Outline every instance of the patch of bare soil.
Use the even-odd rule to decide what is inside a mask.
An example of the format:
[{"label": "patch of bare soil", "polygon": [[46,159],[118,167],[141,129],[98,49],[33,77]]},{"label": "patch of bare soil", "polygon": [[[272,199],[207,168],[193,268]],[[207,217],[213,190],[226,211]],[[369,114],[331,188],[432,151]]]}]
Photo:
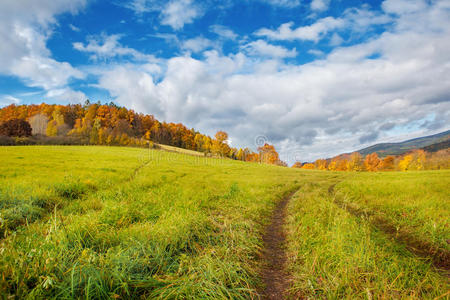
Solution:
[{"label": "patch of bare soil", "polygon": [[263,234],[263,240],[264,246],[262,256],[263,263],[264,265],[261,271],[261,277],[264,283],[264,289],[260,291],[261,299],[284,299],[288,296],[286,292],[290,283],[289,275],[286,271],[285,266],[287,260],[285,248],[286,234],[283,227],[285,223],[286,215],[286,207],[295,192],[295,190],[283,198],[277,205],[272,215],[270,223],[267,226]]},{"label": "patch of bare soil", "polygon": [[328,190],[329,194],[334,197],[334,203],[341,208],[346,210],[351,214],[357,217],[366,217],[373,226],[392,237],[397,241],[403,243],[407,249],[416,255],[426,259],[430,259],[433,265],[445,275],[450,277],[450,252],[447,250],[439,247],[427,241],[422,240],[413,235],[411,229],[407,228],[397,228],[391,221],[384,218],[378,213],[375,211],[370,211],[350,206],[336,197],[334,189],[335,185],[331,185]]}]

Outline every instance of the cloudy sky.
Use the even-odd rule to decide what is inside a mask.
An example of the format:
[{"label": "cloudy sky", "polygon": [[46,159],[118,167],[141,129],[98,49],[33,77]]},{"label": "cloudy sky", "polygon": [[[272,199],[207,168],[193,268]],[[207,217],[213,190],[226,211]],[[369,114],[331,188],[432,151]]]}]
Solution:
[{"label": "cloudy sky", "polygon": [[38,0],[1,0],[0,8],[0,106],[16,103],[77,103],[88,98],[92,101],[115,102],[140,112],[153,114],[160,120],[180,122],[212,136],[218,129],[228,131],[233,146],[248,146],[252,148],[262,139],[274,144],[284,159],[291,163],[296,160],[306,161],[357,149],[378,142],[399,140],[442,131],[449,128],[450,106],[450,0],[396,0],[374,1],[346,0],[174,0],[168,1],[146,0]]}]

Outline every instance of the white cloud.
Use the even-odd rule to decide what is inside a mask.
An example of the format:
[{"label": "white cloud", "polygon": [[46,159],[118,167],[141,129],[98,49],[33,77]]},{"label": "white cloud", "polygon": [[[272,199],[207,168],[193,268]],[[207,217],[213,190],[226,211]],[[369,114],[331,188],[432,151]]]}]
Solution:
[{"label": "white cloud", "polygon": [[252,55],[266,57],[283,58],[294,57],[298,55],[296,49],[289,50],[283,47],[269,44],[263,40],[257,40],[247,44],[242,47],[248,54]]},{"label": "white cloud", "polygon": [[134,11],[136,14],[141,15],[145,13],[160,10],[162,9],[162,7],[157,1],[151,0],[132,0],[132,1],[125,3],[124,6],[125,7]]},{"label": "white cloud", "polygon": [[299,0],[262,0],[265,2],[269,4],[274,6],[285,7],[290,8],[295,7],[301,4],[301,1]]},{"label": "white cloud", "polygon": [[330,45],[333,46],[337,46],[341,45],[344,41],[342,37],[338,34],[337,33],[333,33],[332,37],[330,39]]},{"label": "white cloud", "polygon": [[69,88],[63,88],[59,89],[49,90],[45,95],[46,98],[49,98],[59,103],[63,102],[70,103],[84,103],[87,98],[88,100],[88,97],[83,93],[79,91],[75,91]]},{"label": "white cloud", "polygon": [[198,37],[191,39],[187,40],[182,43],[182,49],[194,52],[200,52],[204,50],[209,48],[214,47],[214,43],[210,40],[202,37]]},{"label": "white cloud", "polygon": [[223,38],[227,39],[234,40],[238,37],[238,35],[228,28],[224,26],[220,25],[214,25],[210,26],[210,31],[218,35]]},{"label": "white cloud", "polygon": [[44,0],[40,1],[28,0],[21,0],[19,1],[4,1],[0,2],[0,54],[0,73],[17,76],[23,80],[28,86],[40,87],[48,90],[65,86],[70,78],[83,78],[83,74],[66,62],[60,62],[53,59],[50,52],[46,46],[46,42],[52,32],[52,28],[56,22],[55,16],[65,12],[76,13],[86,5],[85,0],[64,0],[58,1]]},{"label": "white cloud", "polygon": [[21,100],[13,96],[9,95],[2,95],[4,96],[0,96],[0,106],[6,106],[12,104],[19,104]]},{"label": "white cloud", "polygon": [[37,87],[41,87],[47,90],[59,87],[65,86],[70,78],[83,78],[84,74],[78,70],[73,68],[71,65],[65,62],[58,62],[52,59],[43,57],[32,57],[25,56],[20,59],[15,61],[9,70],[14,74],[16,74],[22,78],[28,86]]},{"label": "white cloud", "polygon": [[137,16],[142,17],[145,13],[158,12],[161,20],[161,24],[170,26],[175,30],[179,30],[183,28],[185,24],[189,24],[193,23],[195,19],[201,17],[204,13],[201,7],[192,0],[170,0],[166,1],[144,0],[134,0],[123,5],[125,7],[132,10]]},{"label": "white cloud", "polygon": [[344,19],[348,27],[354,32],[360,32],[365,33],[368,28],[375,25],[382,25],[387,24],[392,22],[392,18],[388,15],[368,9],[368,7],[363,5],[362,7],[358,8],[350,8],[345,11],[343,15],[343,19]]},{"label": "white cloud", "polygon": [[156,99],[158,99],[152,77],[149,73],[129,65],[125,66],[118,66],[103,73],[100,79],[98,86],[108,90],[111,95],[118,103],[135,109],[139,111],[152,111],[153,114],[162,114],[162,103]]},{"label": "white cloud", "polygon": [[323,18],[308,26],[302,26],[292,30],[293,23],[291,22],[282,24],[278,29],[274,30],[269,29],[265,28],[258,30],[255,34],[258,36],[264,36],[270,39],[275,40],[308,40],[317,42],[319,40],[330,31],[340,28],[342,28],[345,24],[344,20],[337,18],[331,17]]},{"label": "white cloud", "polygon": [[369,10],[368,5],[363,5],[358,8],[348,8],[339,18],[329,17],[322,18],[310,25],[293,28],[294,23],[292,22],[285,23],[281,25],[275,30],[263,28],[255,32],[255,35],[260,36],[264,36],[273,40],[307,40],[316,42],[328,36],[329,33],[333,32],[331,45],[338,45],[342,43],[342,40],[339,40],[340,36],[336,32],[341,31],[349,30],[354,34],[352,35],[355,39],[359,34],[367,33],[368,29],[374,26],[392,23],[392,17],[383,13]]},{"label": "white cloud", "polygon": [[422,0],[386,0],[382,3],[382,7],[385,12],[389,13],[398,14],[400,15],[412,13],[419,12],[427,8],[427,6],[428,6],[426,2]]},{"label": "white cloud", "polygon": [[317,11],[325,11],[329,8],[330,0],[312,0],[310,6],[312,10]]},{"label": "white cloud", "polygon": [[129,56],[137,60],[145,61],[148,60],[155,60],[154,56],[144,54],[134,49],[123,46],[119,43],[121,36],[116,34],[108,35],[103,34],[98,37],[90,37],[87,44],[85,46],[83,43],[77,42],[73,43],[73,47],[77,50],[83,52],[92,53],[91,58],[96,60],[99,59],[111,58],[119,56]]},{"label": "white cloud", "polygon": [[307,51],[309,52],[307,53],[309,53],[316,56],[322,56],[326,54],[322,51],[317,49],[311,49]]},{"label": "white cloud", "polygon": [[184,27],[185,24],[193,23],[194,20],[202,15],[203,13],[200,8],[191,0],[172,0],[164,7],[161,13],[162,21],[161,19],[161,24],[171,26],[174,30],[178,30]]},{"label": "white cloud", "polygon": [[73,31],[76,32],[80,32],[81,31],[80,28],[77,27],[72,24],[69,24],[69,28]]}]

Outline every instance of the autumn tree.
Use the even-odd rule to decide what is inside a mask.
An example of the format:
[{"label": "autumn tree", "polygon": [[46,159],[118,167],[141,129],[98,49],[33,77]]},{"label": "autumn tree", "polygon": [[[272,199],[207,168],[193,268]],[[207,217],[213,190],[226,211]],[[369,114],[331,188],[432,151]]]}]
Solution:
[{"label": "autumn tree", "polygon": [[361,155],[359,152],[356,152],[352,153],[348,162],[348,170],[351,171],[362,171],[363,167],[363,160]]},{"label": "autumn tree", "polygon": [[426,161],[426,154],[424,150],[416,150],[412,152],[413,159],[410,165],[410,168],[416,170],[424,170],[425,165]]},{"label": "autumn tree", "polygon": [[270,164],[277,164],[279,160],[279,156],[273,145],[270,145],[266,143],[265,145],[258,148],[258,149],[261,161],[262,162]]},{"label": "autumn tree", "polygon": [[292,165],[292,168],[301,168],[302,167],[302,163],[298,161],[296,162]]},{"label": "autumn tree", "polygon": [[314,164],[315,165],[315,169],[320,170],[326,170],[327,168],[327,161],[324,159],[317,159]]},{"label": "autumn tree", "polygon": [[398,169],[401,171],[406,171],[408,170],[413,159],[413,156],[411,154],[407,154],[399,161],[398,165]]},{"label": "autumn tree", "polygon": [[32,132],[32,129],[30,125],[27,121],[20,119],[10,119],[0,125],[0,135],[20,137],[25,136],[31,136]]},{"label": "autumn tree", "polygon": [[48,119],[44,114],[39,113],[29,118],[29,122],[31,127],[32,127],[32,134],[35,135],[39,134],[41,135],[45,135],[47,127]]},{"label": "autumn tree", "polygon": [[217,154],[223,156],[228,156],[230,152],[230,148],[226,142],[228,138],[228,134],[223,131],[219,131],[215,134],[215,138],[212,143],[211,150],[214,154]]},{"label": "autumn tree", "polygon": [[245,158],[247,162],[258,162],[260,161],[259,154],[257,153],[252,152],[245,156],[247,157]]},{"label": "autumn tree", "polygon": [[311,163],[306,163],[300,168],[304,169],[313,170],[315,169],[315,165]]},{"label": "autumn tree", "polygon": [[237,152],[236,157],[237,160],[245,161],[245,154],[244,150],[240,148]]},{"label": "autumn tree", "polygon": [[386,171],[390,171],[395,169],[395,157],[393,156],[386,156],[382,161],[381,165],[381,169]]},{"label": "autumn tree", "polygon": [[336,166],[336,170],[339,171],[349,171],[349,162],[344,158],[340,158],[337,162]]},{"label": "autumn tree", "polygon": [[337,167],[337,160],[333,159],[328,165],[328,170],[332,171],[336,171]]},{"label": "autumn tree", "polygon": [[364,166],[366,170],[366,171],[373,172],[378,170],[381,165],[380,166],[381,161],[379,158],[377,153],[375,152],[367,155],[366,156],[364,162]]}]

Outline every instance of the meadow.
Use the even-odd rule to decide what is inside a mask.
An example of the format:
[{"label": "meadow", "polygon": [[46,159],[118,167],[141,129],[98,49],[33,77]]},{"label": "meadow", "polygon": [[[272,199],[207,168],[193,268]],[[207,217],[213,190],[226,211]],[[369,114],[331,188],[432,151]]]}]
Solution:
[{"label": "meadow", "polygon": [[[446,254],[449,250],[450,171],[364,173],[312,171],[139,148],[88,146],[24,146],[20,147],[0,147],[0,293],[1,297],[86,299],[111,298],[118,299],[141,298],[182,299],[251,299],[260,297],[264,245],[261,237],[277,204],[282,198],[295,192],[288,204],[285,228],[287,233],[286,252],[290,297],[319,298],[423,298],[448,297],[450,288]],[[423,245],[413,250],[413,243]],[[394,225],[398,232],[389,230]]]}]

